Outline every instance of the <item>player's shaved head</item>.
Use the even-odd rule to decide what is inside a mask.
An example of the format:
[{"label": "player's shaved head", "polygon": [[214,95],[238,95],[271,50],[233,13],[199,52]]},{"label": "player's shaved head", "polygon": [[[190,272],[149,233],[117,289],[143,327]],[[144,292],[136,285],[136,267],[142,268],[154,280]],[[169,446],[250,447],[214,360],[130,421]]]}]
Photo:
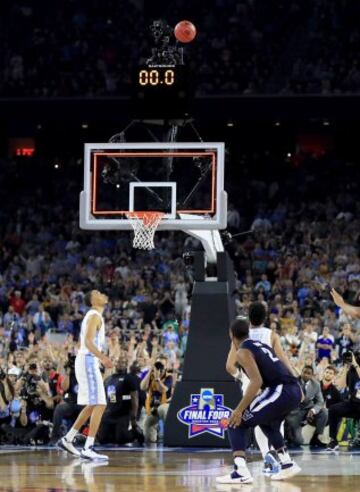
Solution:
[{"label": "player's shaved head", "polygon": [[241,340],[246,339],[249,335],[249,322],[247,318],[243,317],[238,317],[233,322],[230,327],[230,332],[233,338],[234,338],[240,341]]}]

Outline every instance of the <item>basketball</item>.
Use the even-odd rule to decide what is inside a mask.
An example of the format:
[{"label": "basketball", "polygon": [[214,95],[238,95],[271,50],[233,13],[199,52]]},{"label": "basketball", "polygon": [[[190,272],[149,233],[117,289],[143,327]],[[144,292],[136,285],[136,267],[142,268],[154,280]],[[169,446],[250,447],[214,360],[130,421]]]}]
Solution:
[{"label": "basketball", "polygon": [[193,41],[196,36],[197,33],[196,28],[192,22],[185,20],[180,22],[176,25],[174,30],[175,36],[177,40],[183,43],[188,43],[192,41]]},{"label": "basketball", "polygon": [[222,419],[221,419],[220,423],[220,427],[224,429],[227,429],[229,424],[229,419],[225,418],[224,418]]}]

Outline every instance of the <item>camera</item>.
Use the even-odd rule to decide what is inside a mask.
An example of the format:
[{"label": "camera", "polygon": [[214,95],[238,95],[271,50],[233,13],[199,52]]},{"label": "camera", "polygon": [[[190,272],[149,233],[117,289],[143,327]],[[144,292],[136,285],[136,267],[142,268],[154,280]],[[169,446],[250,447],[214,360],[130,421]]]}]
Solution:
[{"label": "camera", "polygon": [[182,256],[184,263],[185,267],[188,268],[192,267],[194,264],[195,257],[195,253],[192,251],[185,251]]},{"label": "camera", "polygon": [[[24,383],[24,384],[22,389],[20,393],[20,397],[25,400],[35,398],[37,395],[37,385],[41,378],[40,376],[26,373],[23,377]],[[31,364],[29,367],[30,369],[34,369],[34,365],[36,370],[36,364]]]},{"label": "camera", "polygon": [[157,370],[162,371],[166,368],[164,366],[160,361],[156,361],[158,362],[155,362],[154,366]]},{"label": "camera", "polygon": [[349,351],[344,352],[342,356],[342,360],[343,364],[352,364],[353,356],[352,358],[353,354],[355,358],[357,364],[360,365],[360,352],[352,352],[351,350],[347,350]]}]

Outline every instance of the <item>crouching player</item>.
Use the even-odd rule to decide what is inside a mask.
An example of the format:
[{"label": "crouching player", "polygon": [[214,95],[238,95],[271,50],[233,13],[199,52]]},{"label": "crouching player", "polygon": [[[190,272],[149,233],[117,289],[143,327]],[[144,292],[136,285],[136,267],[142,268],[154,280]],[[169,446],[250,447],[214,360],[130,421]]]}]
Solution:
[{"label": "crouching player", "polygon": [[245,458],[245,451],[248,445],[250,429],[259,425],[271,444],[276,451],[280,466],[278,471],[271,476],[271,480],[280,480],[289,478],[300,472],[300,468],[290,457],[285,445],[283,437],[280,431],[280,426],[286,415],[298,406],[303,398],[302,392],[297,380],[290,371],[278,358],[270,347],[258,341],[250,340],[249,335],[249,324],[247,318],[238,318],[232,324],[230,330],[230,337],[237,350],[237,361],[248,377],[250,382],[243,397],[230,418],[228,431],[234,458],[234,471],[228,475],[217,477],[216,482],[222,484],[253,483],[253,478],[247,466]]}]

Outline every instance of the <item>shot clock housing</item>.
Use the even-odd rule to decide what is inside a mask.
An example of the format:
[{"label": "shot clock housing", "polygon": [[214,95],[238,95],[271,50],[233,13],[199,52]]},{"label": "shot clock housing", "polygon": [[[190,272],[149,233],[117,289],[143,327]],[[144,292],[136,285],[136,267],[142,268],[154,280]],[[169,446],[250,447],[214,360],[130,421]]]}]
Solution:
[{"label": "shot clock housing", "polygon": [[133,73],[133,97],[135,117],[140,118],[169,118],[173,119],[184,118],[189,112],[193,93],[192,86],[193,73],[189,78],[188,70],[184,61],[184,49],[174,40],[173,29],[162,20],[155,20],[149,28],[153,39],[153,45],[150,58],[146,59],[145,63],[137,67]]}]

